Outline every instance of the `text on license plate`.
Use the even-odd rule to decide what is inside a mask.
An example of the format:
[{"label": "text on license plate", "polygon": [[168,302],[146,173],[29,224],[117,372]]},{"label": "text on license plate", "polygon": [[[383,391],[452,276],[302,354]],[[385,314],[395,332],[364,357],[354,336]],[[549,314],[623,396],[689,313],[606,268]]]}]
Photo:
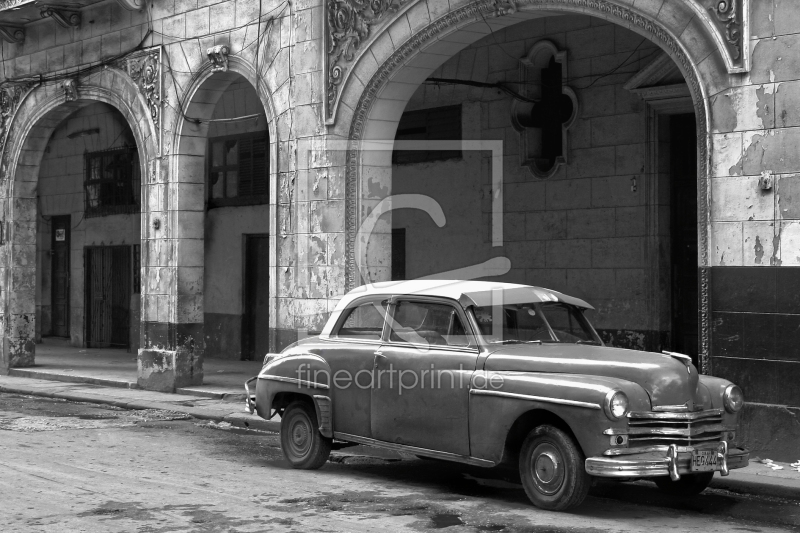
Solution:
[{"label": "text on license plate", "polygon": [[717,463],[718,456],[716,451],[712,450],[693,451],[691,461],[691,471],[716,471]]}]

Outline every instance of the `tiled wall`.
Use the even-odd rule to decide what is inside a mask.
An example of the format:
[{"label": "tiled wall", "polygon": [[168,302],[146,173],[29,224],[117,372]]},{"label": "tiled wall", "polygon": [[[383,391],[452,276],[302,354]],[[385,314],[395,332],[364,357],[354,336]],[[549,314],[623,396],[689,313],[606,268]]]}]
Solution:
[{"label": "tiled wall", "polygon": [[747,400],[752,402],[786,404],[800,407],[800,304],[800,267],[714,267],[712,271],[712,354],[712,369],[714,374],[732,380],[743,388]]}]

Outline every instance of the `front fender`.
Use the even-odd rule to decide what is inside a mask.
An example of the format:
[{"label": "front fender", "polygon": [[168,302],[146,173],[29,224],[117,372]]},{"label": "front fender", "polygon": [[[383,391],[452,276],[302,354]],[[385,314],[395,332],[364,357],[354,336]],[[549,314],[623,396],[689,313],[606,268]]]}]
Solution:
[{"label": "front fender", "polygon": [[535,410],[546,411],[558,417],[568,425],[586,456],[598,455],[608,448],[608,438],[602,434],[604,430],[616,427],[627,427],[627,419],[612,421],[607,417],[603,408],[606,396],[611,390],[622,390],[628,397],[630,410],[647,411],[651,409],[650,401],[644,389],[637,384],[629,381],[607,377],[567,374],[491,371],[479,371],[474,375],[470,392],[469,414],[470,450],[472,456],[497,462],[502,460],[508,434],[515,422],[526,413]]},{"label": "front fender", "polygon": [[264,366],[258,376],[256,387],[256,411],[261,418],[269,419],[274,416],[273,405],[276,396],[281,393],[299,394],[313,400],[314,396],[328,396],[330,387],[330,366],[322,357],[311,353],[298,353],[289,355],[276,357]]}]

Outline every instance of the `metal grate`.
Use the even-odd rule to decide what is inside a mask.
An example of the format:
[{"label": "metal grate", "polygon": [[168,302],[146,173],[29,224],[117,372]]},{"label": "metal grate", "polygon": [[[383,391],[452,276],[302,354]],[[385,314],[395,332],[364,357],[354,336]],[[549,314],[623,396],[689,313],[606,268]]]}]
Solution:
[{"label": "metal grate", "polygon": [[630,413],[629,420],[628,439],[631,447],[659,445],[667,444],[690,445],[713,441],[720,441],[726,428],[722,423],[722,410],[707,410],[689,413],[672,413],[668,412],[660,413]]}]

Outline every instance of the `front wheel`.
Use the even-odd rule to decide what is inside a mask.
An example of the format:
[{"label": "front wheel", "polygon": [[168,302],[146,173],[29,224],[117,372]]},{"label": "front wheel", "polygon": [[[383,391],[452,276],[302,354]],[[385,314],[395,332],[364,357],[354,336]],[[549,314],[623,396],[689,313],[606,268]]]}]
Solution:
[{"label": "front wheel", "polygon": [[302,469],[318,469],[326,463],[330,455],[332,444],[332,439],[324,437],[319,431],[315,409],[309,402],[295,401],[286,408],[281,420],[281,446],[284,456],[293,468]]},{"label": "front wheel", "polygon": [[519,460],[520,475],[525,492],[534,505],[547,510],[562,511],[578,505],[583,502],[588,493],[591,483],[590,477],[585,470],[585,458],[581,450],[568,434],[554,426],[543,425],[535,428],[527,436],[521,448]]},{"label": "front wheel", "polygon": [[675,496],[694,496],[706,489],[713,479],[714,472],[705,472],[703,473],[682,475],[678,481],[674,481],[669,477],[658,477],[652,479],[659,488],[666,493]]}]

